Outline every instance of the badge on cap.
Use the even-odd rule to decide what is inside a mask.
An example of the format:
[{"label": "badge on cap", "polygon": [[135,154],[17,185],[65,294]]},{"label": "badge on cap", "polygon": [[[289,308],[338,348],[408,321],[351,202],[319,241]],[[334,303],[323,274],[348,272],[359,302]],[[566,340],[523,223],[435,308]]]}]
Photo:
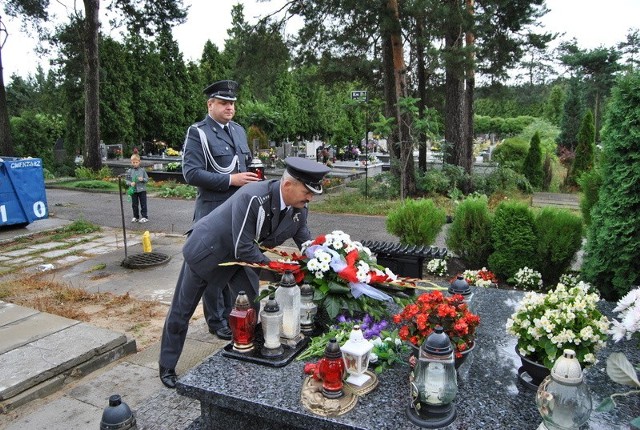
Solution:
[{"label": "badge on cap", "polygon": [[236,101],[237,99],[238,83],[232,80],[221,80],[213,83],[203,90],[203,93],[209,97],[207,98],[216,98],[229,101]]},{"label": "badge on cap", "polygon": [[288,157],[284,160],[287,172],[293,177],[301,182],[311,191],[316,194],[320,194],[323,192],[322,183],[324,176],[332,170],[325,165],[314,161],[299,157]]}]

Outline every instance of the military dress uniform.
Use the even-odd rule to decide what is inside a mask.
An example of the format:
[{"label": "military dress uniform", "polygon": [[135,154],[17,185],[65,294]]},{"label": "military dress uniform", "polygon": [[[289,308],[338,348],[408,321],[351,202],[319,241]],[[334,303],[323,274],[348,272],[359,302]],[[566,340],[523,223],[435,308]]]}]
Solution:
[{"label": "military dress uniform", "polygon": [[[228,132],[208,115],[202,120],[189,127],[183,148],[182,170],[186,183],[197,187],[197,192],[193,221],[197,221],[219,206],[236,192],[240,187],[230,185],[230,174],[247,172],[247,166],[251,163],[252,157],[247,141],[246,133],[243,127],[232,121],[227,124]],[[203,309],[210,332],[214,333],[228,325],[226,319],[233,306],[230,289],[206,291],[203,300]],[[202,91],[210,98],[218,98],[232,101],[236,101],[237,82],[225,80],[215,82]]]},{"label": "military dress uniform", "polygon": [[[244,290],[250,301],[258,310],[260,305],[253,300],[258,294],[259,280],[256,275],[253,279],[240,265],[219,266],[220,263],[236,261],[266,263],[270,261],[262,252],[258,244],[271,248],[279,246],[291,237],[299,247],[311,237],[307,224],[308,208],[287,208],[283,215],[281,210],[280,179],[246,184],[228,200],[212,212],[195,223],[183,248],[184,261],[163,330],[159,363],[161,381],[172,389],[175,385],[175,368],[185,343],[189,322],[205,289],[216,290],[229,284],[235,298],[240,290]],[[315,193],[322,193],[321,179],[330,170],[325,166],[303,158],[289,157],[286,170]]]}]

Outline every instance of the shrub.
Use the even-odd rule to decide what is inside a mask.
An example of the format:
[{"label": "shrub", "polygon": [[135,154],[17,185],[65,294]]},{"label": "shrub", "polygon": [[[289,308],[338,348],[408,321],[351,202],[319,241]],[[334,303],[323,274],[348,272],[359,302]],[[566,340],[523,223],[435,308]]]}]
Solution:
[{"label": "shrub", "polygon": [[522,173],[523,162],[528,151],[529,143],[526,139],[519,137],[512,137],[504,140],[502,144],[498,145],[492,153],[492,160],[498,162],[501,166],[510,168],[519,173]]},{"label": "shrub", "polygon": [[592,169],[594,162],[595,132],[594,118],[591,110],[587,110],[582,121],[577,138],[578,144],[575,153],[575,157],[572,164],[566,179],[567,185],[574,186],[578,183],[578,179],[583,173]]},{"label": "shrub", "polygon": [[541,188],[543,181],[542,157],[539,134],[536,132],[531,139],[529,148],[523,166],[523,173],[533,188]]},{"label": "shrub", "polygon": [[524,203],[506,201],[499,204],[494,214],[491,237],[494,250],[488,260],[489,268],[498,276],[503,279],[509,279],[516,273],[518,269],[530,265],[536,261],[536,253],[535,220],[532,212]]},{"label": "shrub", "polygon": [[433,242],[445,223],[446,219],[445,210],[437,207],[431,199],[420,199],[416,200],[408,199],[399,207],[388,214],[386,221],[386,225],[387,231],[399,237],[401,243],[415,245],[429,245]]},{"label": "shrub", "polygon": [[583,227],[581,218],[566,210],[551,208],[543,208],[536,217],[536,225],[538,268],[546,285],[555,285],[564,272],[569,269],[577,251],[582,247]]},{"label": "shrub", "polygon": [[531,186],[527,179],[523,175],[516,172],[512,169],[500,166],[487,175],[482,175],[476,174],[472,175],[472,184],[473,190],[477,193],[484,194],[490,196],[497,192],[508,193],[516,190],[529,194],[533,191]]},{"label": "shrub", "polygon": [[353,182],[355,182],[360,193],[364,196],[366,190],[366,195],[374,199],[387,200],[397,198],[399,194],[399,182],[397,178],[387,173],[383,173],[371,178],[370,176],[366,182],[365,182],[364,178]]},{"label": "shrub", "polygon": [[450,184],[449,179],[443,171],[438,169],[431,169],[423,173],[418,172],[416,179],[416,186],[418,190],[428,195],[436,195],[434,194],[446,195],[450,188]]},{"label": "shrub", "polygon": [[83,180],[101,180],[105,178],[108,178],[113,176],[111,169],[107,166],[103,166],[100,170],[96,171],[86,167],[81,166],[75,169],[75,178]]},{"label": "shrub", "polygon": [[110,182],[106,182],[99,180],[82,180],[84,181],[79,181],[73,185],[75,188],[92,189],[112,189],[113,187]]},{"label": "shrub", "polygon": [[549,191],[553,179],[553,175],[552,160],[551,155],[547,153],[544,160],[543,166],[543,170],[542,191]]},{"label": "shrub", "polygon": [[583,277],[598,288],[605,299],[616,300],[628,293],[633,285],[640,284],[640,213],[640,164],[637,159],[640,151],[640,72],[627,74],[619,80],[613,90],[601,135],[603,147],[600,170],[602,175],[602,182],[598,196],[598,200],[591,212],[591,223],[588,230],[584,262],[582,268]]},{"label": "shrub", "polygon": [[584,224],[588,227],[591,223],[591,210],[598,200],[598,193],[603,180],[599,169],[593,169],[581,175],[578,182],[582,191],[582,195],[580,199],[580,207]]},{"label": "shrub", "polygon": [[491,218],[488,206],[488,201],[486,196],[474,198],[468,198],[462,201],[456,209],[453,222],[447,233],[446,243],[450,250],[464,260],[467,266],[476,267],[483,267],[487,265],[488,258],[492,250],[491,231]]}]

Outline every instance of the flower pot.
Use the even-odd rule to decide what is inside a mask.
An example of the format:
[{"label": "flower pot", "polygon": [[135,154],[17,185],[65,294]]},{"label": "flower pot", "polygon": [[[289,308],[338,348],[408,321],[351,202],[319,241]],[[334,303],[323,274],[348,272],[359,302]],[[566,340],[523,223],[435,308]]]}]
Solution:
[{"label": "flower pot", "polygon": [[550,374],[550,370],[542,364],[531,360],[528,358],[520,354],[517,346],[515,347],[516,353],[520,358],[522,365],[518,370],[518,378],[526,387],[533,390],[537,390],[541,382]]},{"label": "flower pot", "polygon": [[[455,368],[458,369],[466,360],[475,347],[475,342],[471,347],[460,353],[463,355],[460,357],[455,357]],[[419,357],[419,353],[420,347],[416,346],[409,342],[411,349],[410,356],[416,359]]]}]

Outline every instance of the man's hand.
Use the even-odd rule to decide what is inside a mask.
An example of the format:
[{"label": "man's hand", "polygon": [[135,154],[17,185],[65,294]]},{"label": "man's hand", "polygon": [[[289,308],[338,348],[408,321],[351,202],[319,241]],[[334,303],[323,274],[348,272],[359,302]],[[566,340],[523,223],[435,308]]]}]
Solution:
[{"label": "man's hand", "polygon": [[240,187],[249,183],[259,181],[258,175],[252,172],[245,172],[239,173],[231,174],[231,185],[234,186]]}]

